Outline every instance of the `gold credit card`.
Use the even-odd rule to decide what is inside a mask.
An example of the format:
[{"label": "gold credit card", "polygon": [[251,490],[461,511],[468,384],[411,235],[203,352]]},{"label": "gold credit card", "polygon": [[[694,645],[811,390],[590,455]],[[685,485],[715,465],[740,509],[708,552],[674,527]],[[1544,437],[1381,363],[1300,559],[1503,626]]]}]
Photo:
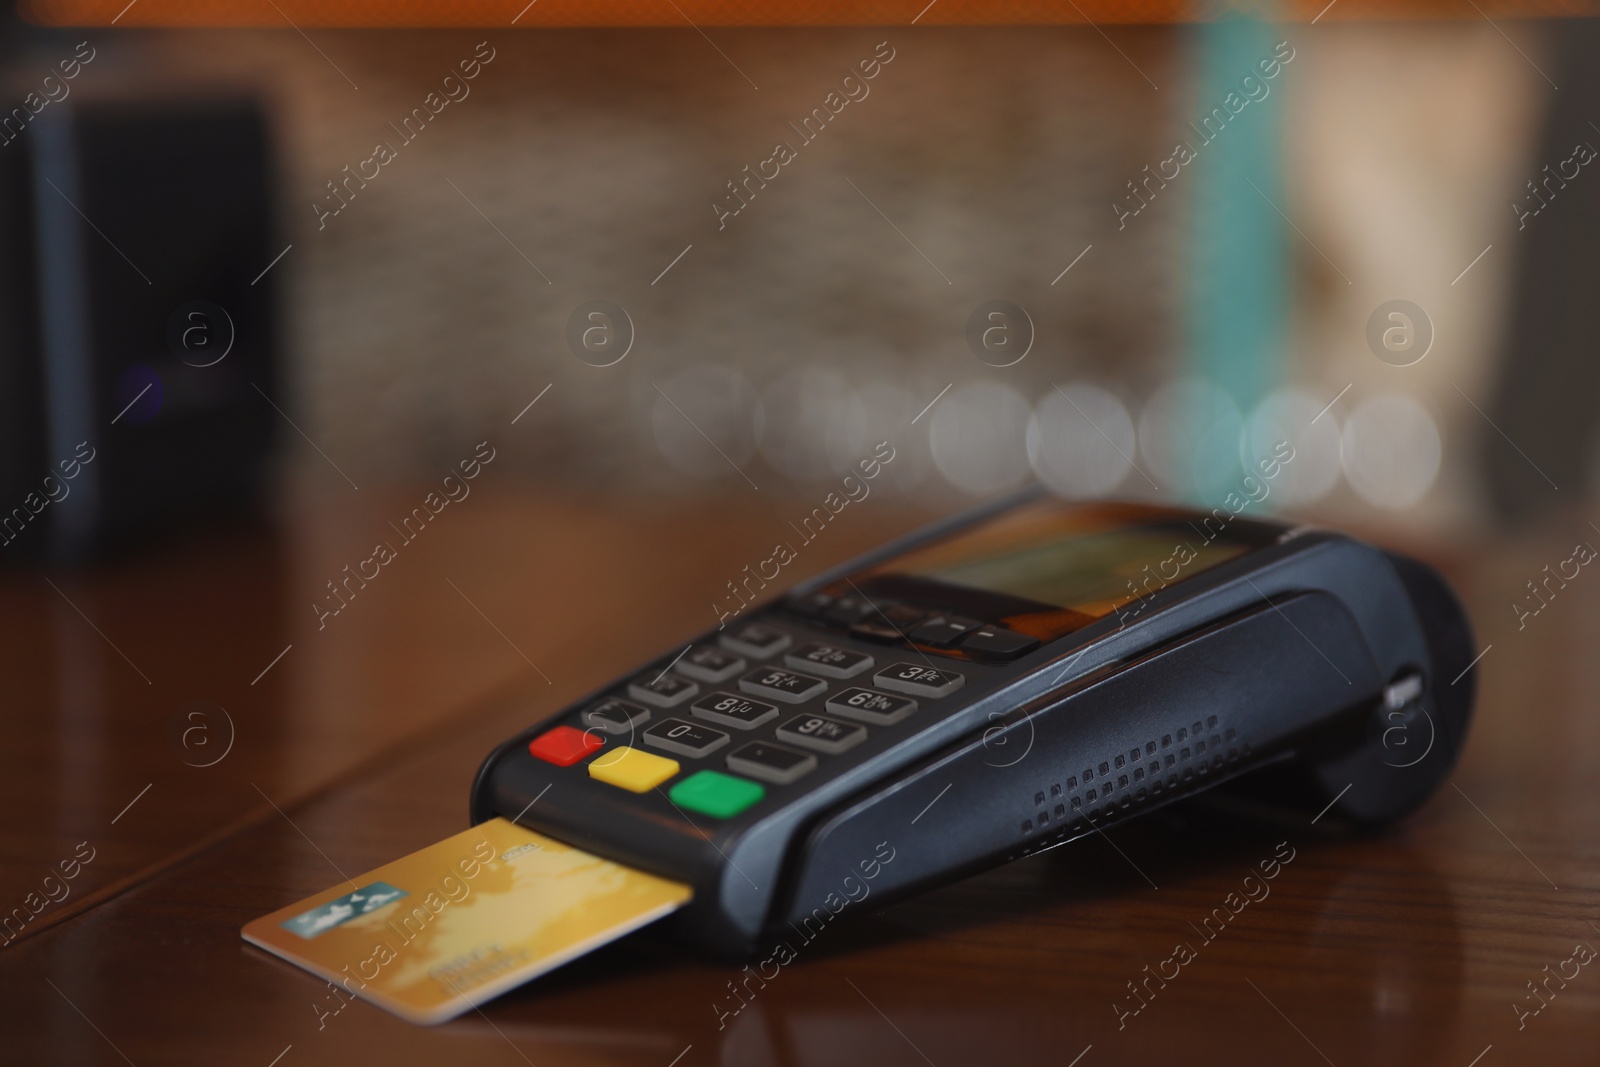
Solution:
[{"label": "gold credit card", "polygon": [[692,897],[690,887],[607,861],[498,817],[245,925],[243,938],[415,1023],[443,1022],[501,993],[678,909]]}]

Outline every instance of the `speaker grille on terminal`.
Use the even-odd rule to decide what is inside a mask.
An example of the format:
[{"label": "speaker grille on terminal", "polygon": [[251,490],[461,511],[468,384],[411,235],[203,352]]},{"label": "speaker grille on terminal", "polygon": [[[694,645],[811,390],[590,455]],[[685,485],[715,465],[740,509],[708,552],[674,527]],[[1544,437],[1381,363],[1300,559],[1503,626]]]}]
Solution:
[{"label": "speaker grille on terminal", "polygon": [[1174,726],[1170,730],[1123,751],[1100,753],[1098,759],[1084,759],[1082,769],[1030,789],[1032,804],[1025,802],[1018,830],[1027,843],[1010,858],[1017,858],[1081,834],[1137,810],[1141,806],[1178,791],[1181,786],[1233,765],[1253,752],[1248,741],[1239,738],[1235,730],[1213,715]]}]

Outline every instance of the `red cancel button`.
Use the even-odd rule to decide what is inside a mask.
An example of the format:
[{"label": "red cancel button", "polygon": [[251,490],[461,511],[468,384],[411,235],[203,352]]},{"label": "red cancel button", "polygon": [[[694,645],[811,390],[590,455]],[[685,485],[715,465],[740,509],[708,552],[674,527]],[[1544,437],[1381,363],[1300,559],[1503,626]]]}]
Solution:
[{"label": "red cancel button", "polygon": [[569,766],[604,746],[604,740],[593,734],[563,724],[545,732],[529,744],[529,751],[534,757],[558,766]]}]

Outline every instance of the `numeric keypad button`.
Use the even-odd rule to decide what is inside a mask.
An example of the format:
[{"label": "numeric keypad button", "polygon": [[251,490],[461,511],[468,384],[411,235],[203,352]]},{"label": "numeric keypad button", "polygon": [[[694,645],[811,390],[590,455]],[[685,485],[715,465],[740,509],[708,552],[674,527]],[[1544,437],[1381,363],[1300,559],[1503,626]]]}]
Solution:
[{"label": "numeric keypad button", "polygon": [[697,646],[684,653],[675,666],[676,671],[688,677],[707,682],[716,683],[724,681],[747,667],[746,661],[740,657],[722,649],[709,646]]},{"label": "numeric keypad button", "polygon": [[790,784],[817,767],[816,756],[780,745],[766,742],[751,742],[730,753],[726,759],[726,765],[734,772],[776,784]]},{"label": "numeric keypad button", "polygon": [[868,733],[865,727],[854,723],[842,722],[817,715],[800,715],[785,722],[775,732],[777,739],[805,748],[831,755],[842,753],[867,739]]},{"label": "numeric keypad button", "polygon": [[879,672],[874,677],[875,684],[881,688],[915,697],[936,698],[946,696],[954,692],[964,684],[964,676],[953,671],[941,670],[924,665],[901,661]]},{"label": "numeric keypad button", "polygon": [[757,660],[765,660],[791,646],[793,638],[787,633],[774,627],[758,623],[747,625],[719,637],[719,643],[726,649]]},{"label": "numeric keypad button", "polygon": [[784,703],[799,703],[826,692],[827,683],[819,678],[779,668],[760,668],[751,671],[740,678],[738,685],[741,691],[748,694],[777,700]]},{"label": "numeric keypad button", "polygon": [[780,711],[776,706],[724,691],[716,691],[694,702],[690,709],[694,716],[722,725],[745,730],[752,729],[776,717]]},{"label": "numeric keypad button", "polygon": [[900,722],[918,708],[916,701],[908,697],[875,692],[864,688],[852,688],[830,696],[825,705],[828,711],[841,716],[871,725],[886,726]]},{"label": "numeric keypad button", "polygon": [[730,742],[730,735],[700,724],[676,718],[667,718],[643,731],[643,740],[646,745],[683,756],[702,757]]},{"label": "numeric keypad button", "polygon": [[655,675],[642,676],[629,683],[628,692],[635,700],[662,708],[672,708],[684,703],[700,693],[699,686],[666,670]]},{"label": "numeric keypad button", "polygon": [[820,643],[807,645],[786,654],[784,663],[798,670],[807,670],[826,677],[840,679],[849,678],[871,668],[875,662],[872,656],[835,646]]},{"label": "numeric keypad button", "polygon": [[608,699],[594,705],[583,712],[581,719],[583,725],[613,735],[623,735],[631,732],[649,721],[651,714],[649,710],[636,704],[618,699]]}]

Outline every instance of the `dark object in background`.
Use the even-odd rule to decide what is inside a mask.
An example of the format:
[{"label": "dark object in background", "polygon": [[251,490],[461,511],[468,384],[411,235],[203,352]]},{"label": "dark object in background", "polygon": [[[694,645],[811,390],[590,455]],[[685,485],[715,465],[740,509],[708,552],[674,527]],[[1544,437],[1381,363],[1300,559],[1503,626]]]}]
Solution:
[{"label": "dark object in background", "polygon": [[248,507],[258,497],[277,416],[256,388],[272,396],[275,379],[274,274],[265,270],[282,248],[274,247],[270,150],[264,118],[253,102],[73,106],[51,105],[0,150],[0,558],[30,556],[70,562],[198,516]]},{"label": "dark object in background", "polygon": [[[1600,284],[1600,253],[1594,241],[1600,230],[1600,180],[1590,167],[1563,182],[1556,171],[1580,143],[1600,147],[1600,137],[1589,120],[1600,113],[1600,68],[1592,60],[1600,41],[1600,19],[1569,19],[1550,38],[1558,58],[1552,73],[1558,82],[1527,178],[1541,184],[1538,197],[1549,202],[1511,236],[1517,256],[1507,327],[1501,344],[1494,422],[1505,434],[1484,434],[1485,463],[1491,500],[1498,514],[1518,521],[1536,516],[1600,486],[1600,360],[1596,359],[1594,295]],[[1526,185],[1515,192],[1524,209],[1540,203]]]}]

